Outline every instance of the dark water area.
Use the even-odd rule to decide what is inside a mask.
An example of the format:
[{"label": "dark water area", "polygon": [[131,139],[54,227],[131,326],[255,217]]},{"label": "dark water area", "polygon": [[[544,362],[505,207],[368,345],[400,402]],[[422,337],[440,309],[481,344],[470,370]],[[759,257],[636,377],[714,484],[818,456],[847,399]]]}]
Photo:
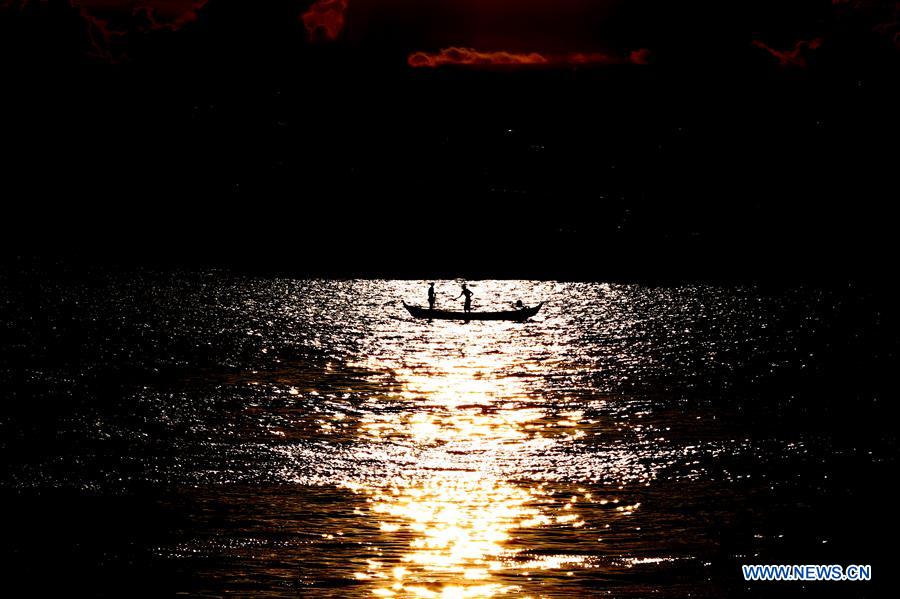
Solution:
[{"label": "dark water area", "polygon": [[[7,270],[0,274],[0,492],[3,502],[3,580],[30,593],[52,590],[78,596],[435,597],[565,597],[882,596],[889,591],[898,531],[893,484],[897,473],[896,370],[900,342],[893,297],[853,286],[651,285],[497,280],[470,281],[476,310],[506,309],[511,301],[548,302],[529,323],[412,321],[399,300],[423,303],[423,281],[261,278],[218,271],[172,273],[100,270],[69,276]],[[740,564],[872,564],[872,582],[744,583]],[[449,307],[459,287],[452,281],[438,283],[439,306]]]}]

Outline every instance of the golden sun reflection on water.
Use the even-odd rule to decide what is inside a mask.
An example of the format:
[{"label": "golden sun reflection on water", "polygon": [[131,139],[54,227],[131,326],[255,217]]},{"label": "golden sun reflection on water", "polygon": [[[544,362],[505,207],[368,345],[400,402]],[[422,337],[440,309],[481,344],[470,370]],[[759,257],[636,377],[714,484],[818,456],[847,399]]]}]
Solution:
[{"label": "golden sun reflection on water", "polygon": [[436,597],[447,598],[490,597],[524,593],[522,585],[532,572],[567,567],[585,560],[577,555],[526,554],[529,548],[518,536],[525,531],[551,527],[581,528],[586,524],[579,514],[578,502],[592,501],[589,493],[559,497],[543,483],[504,480],[493,467],[497,450],[516,451],[532,444],[576,439],[583,434],[578,425],[584,414],[576,411],[549,415],[547,410],[525,392],[518,377],[495,376],[506,365],[489,359],[478,363],[460,358],[422,369],[397,370],[397,375],[403,382],[400,410],[390,413],[374,413],[360,420],[358,434],[369,441],[433,450],[427,468],[411,470],[408,475],[374,484],[347,481],[346,486],[367,497],[364,515],[378,523],[386,549],[354,575],[370,584],[372,595],[388,597]]},{"label": "golden sun reflection on water", "polygon": [[386,572],[382,563],[371,562],[363,577],[387,580],[388,585],[375,588],[376,594],[421,597],[488,597],[515,589],[513,585],[503,584],[492,580],[492,574],[505,569],[511,550],[506,546],[514,529],[542,524],[550,520],[531,505],[541,489],[530,490],[468,472],[451,472],[437,473],[435,478],[407,487],[399,486],[374,492],[370,499],[372,515],[380,519],[382,530],[387,533],[402,533],[410,539],[408,549],[401,557],[401,564]]}]

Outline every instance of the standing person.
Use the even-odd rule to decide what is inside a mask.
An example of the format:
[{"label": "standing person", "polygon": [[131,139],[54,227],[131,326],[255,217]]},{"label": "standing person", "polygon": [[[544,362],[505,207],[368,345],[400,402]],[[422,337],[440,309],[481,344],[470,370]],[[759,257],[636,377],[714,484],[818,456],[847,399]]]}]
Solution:
[{"label": "standing person", "polygon": [[456,299],[465,296],[464,305],[464,312],[471,312],[471,298],[473,294],[467,287],[467,285],[463,282],[461,294]]},{"label": "standing person", "polygon": [[429,310],[434,310],[435,308],[436,297],[435,293],[434,284],[433,282],[429,284],[428,293],[428,298]]}]

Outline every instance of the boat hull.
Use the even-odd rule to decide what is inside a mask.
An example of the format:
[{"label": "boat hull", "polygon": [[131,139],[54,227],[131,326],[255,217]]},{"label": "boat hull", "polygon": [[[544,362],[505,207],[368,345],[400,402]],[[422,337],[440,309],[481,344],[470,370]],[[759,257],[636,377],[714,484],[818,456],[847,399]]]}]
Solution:
[{"label": "boat hull", "polygon": [[533,307],[518,310],[491,312],[466,312],[435,310],[409,305],[403,302],[404,308],[415,318],[433,320],[445,320],[480,321],[484,320],[517,321],[523,321],[537,314],[543,304],[543,302]]}]

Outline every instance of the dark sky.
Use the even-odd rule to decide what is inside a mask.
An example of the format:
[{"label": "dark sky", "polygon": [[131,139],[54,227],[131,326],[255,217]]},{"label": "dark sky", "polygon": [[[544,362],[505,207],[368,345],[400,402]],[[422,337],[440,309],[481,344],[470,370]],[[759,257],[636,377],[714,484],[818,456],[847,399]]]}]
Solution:
[{"label": "dark sky", "polygon": [[251,268],[310,272],[539,274],[549,276],[736,276],[879,273],[891,263],[896,170],[898,13],[896,3],[870,0],[782,1],[399,0],[245,1],[1,0],[0,7],[5,152],[0,186],[5,202],[4,255],[42,254],[180,264],[212,261]]}]

